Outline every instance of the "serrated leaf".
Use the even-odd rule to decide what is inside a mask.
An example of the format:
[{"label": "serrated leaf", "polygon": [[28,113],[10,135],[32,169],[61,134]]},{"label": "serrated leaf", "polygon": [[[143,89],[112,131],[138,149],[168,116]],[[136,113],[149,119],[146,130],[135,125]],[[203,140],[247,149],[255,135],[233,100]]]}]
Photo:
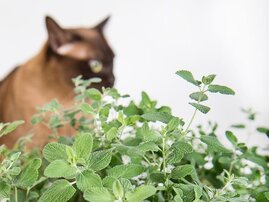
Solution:
[{"label": "serrated leaf", "polygon": [[109,129],[106,133],[106,138],[108,141],[112,141],[113,139],[117,137],[118,133],[118,129],[115,127],[113,127]]},{"label": "serrated leaf", "polygon": [[202,82],[206,85],[211,84],[215,78],[217,76],[213,74],[210,75],[206,76],[203,76],[202,78]]},{"label": "serrated leaf", "polygon": [[102,187],[102,181],[99,175],[94,173],[94,172],[90,170],[86,170],[81,173],[78,174],[76,178],[76,183],[79,189],[83,192],[84,192],[89,189],[95,187]]},{"label": "serrated leaf", "polygon": [[67,160],[68,157],[66,153],[66,145],[54,142],[51,142],[46,145],[43,150],[43,154],[44,158],[51,162],[55,160],[61,159],[63,160]]},{"label": "serrated leaf", "polygon": [[155,194],[157,190],[156,189],[154,186],[150,185],[143,185],[138,187],[133,191],[135,192],[127,192],[126,195],[127,200],[131,202],[140,202],[146,199]]},{"label": "serrated leaf", "polygon": [[173,116],[167,113],[163,112],[148,112],[150,113],[143,114],[142,117],[143,118],[146,120],[156,122],[154,121],[159,121],[164,123],[168,123],[173,117]]},{"label": "serrated leaf", "polygon": [[22,171],[20,175],[18,177],[18,181],[15,183],[19,186],[26,189],[26,188],[30,187],[37,181],[38,177],[38,171],[41,166],[42,160],[38,158],[31,160],[27,165]]},{"label": "serrated leaf", "polygon": [[113,202],[115,201],[115,197],[107,189],[103,187],[94,187],[84,192],[84,198],[89,201],[92,202]]},{"label": "serrated leaf", "polygon": [[217,85],[209,85],[208,87],[208,91],[213,93],[217,93],[229,95],[233,95],[236,93],[230,88],[225,86]]},{"label": "serrated leaf", "polygon": [[191,145],[187,143],[182,141],[177,141],[179,142],[174,143],[169,150],[169,154],[167,158],[167,162],[171,164],[180,162],[182,158],[183,158],[185,154],[191,153],[193,150],[192,146]]},{"label": "serrated leaf", "polygon": [[203,93],[203,94],[200,92],[193,92],[195,93],[191,93],[189,96],[190,98],[196,101],[200,101],[200,102],[208,100],[208,96],[207,95]]},{"label": "serrated leaf", "polygon": [[93,108],[92,107],[92,106],[87,103],[82,103],[80,106],[81,111],[85,113],[86,114],[94,114],[95,113]]},{"label": "serrated leaf", "polygon": [[101,170],[105,168],[109,165],[111,161],[112,151],[110,148],[109,150],[105,150],[99,151],[94,152],[90,158],[88,163],[88,167],[96,171],[97,171]]},{"label": "serrated leaf", "polygon": [[176,179],[178,179],[186,177],[188,175],[194,174],[193,173],[195,170],[193,166],[194,165],[184,165],[180,166],[177,166],[173,171],[172,169],[171,178]]},{"label": "serrated leaf", "polygon": [[144,170],[144,167],[142,165],[134,164],[130,164],[126,165],[118,165],[108,170],[107,169],[107,174],[115,178],[124,178],[129,179],[136,176],[140,175]]},{"label": "serrated leaf", "polygon": [[19,167],[15,167],[11,168],[8,172],[9,175],[13,175],[16,176],[20,174],[21,170],[21,168]]},{"label": "serrated leaf", "polygon": [[191,105],[195,108],[201,112],[205,114],[209,112],[210,110],[211,109],[207,106],[201,104],[195,103],[188,103]]},{"label": "serrated leaf", "polygon": [[236,136],[230,131],[226,131],[226,133],[225,133],[228,140],[234,145],[236,145],[238,141]]},{"label": "serrated leaf", "polygon": [[38,201],[39,202],[65,202],[69,200],[74,194],[76,191],[76,189],[66,180],[57,180],[44,192]]},{"label": "serrated leaf", "polygon": [[87,160],[91,154],[92,150],[93,142],[93,138],[91,134],[89,133],[80,133],[80,134],[76,136],[75,141],[72,147],[75,153],[78,158],[83,158],[83,159]]},{"label": "serrated leaf", "polygon": [[11,185],[6,182],[2,181],[0,181],[0,200],[8,199],[10,198],[11,186]]},{"label": "serrated leaf", "polygon": [[195,85],[195,86],[199,86],[199,84],[194,78],[191,72],[186,70],[180,70],[176,72],[176,74],[185,80]]},{"label": "serrated leaf", "polygon": [[123,187],[120,181],[118,180],[116,180],[113,182],[112,189],[114,195],[117,199],[121,199],[123,197],[124,193]]},{"label": "serrated leaf", "polygon": [[175,117],[171,119],[168,123],[166,127],[167,128],[167,132],[171,132],[178,128],[181,124],[182,126],[182,120],[177,117]]},{"label": "serrated leaf", "polygon": [[73,166],[71,165],[67,162],[63,160],[56,160],[52,162],[45,168],[44,175],[51,178],[58,178],[62,177],[67,178],[74,177],[74,176],[76,173],[77,169]]},{"label": "serrated leaf", "polygon": [[201,141],[207,144],[209,150],[216,152],[229,153],[231,153],[231,151],[224,147],[215,136],[203,136],[205,135],[201,136]]}]

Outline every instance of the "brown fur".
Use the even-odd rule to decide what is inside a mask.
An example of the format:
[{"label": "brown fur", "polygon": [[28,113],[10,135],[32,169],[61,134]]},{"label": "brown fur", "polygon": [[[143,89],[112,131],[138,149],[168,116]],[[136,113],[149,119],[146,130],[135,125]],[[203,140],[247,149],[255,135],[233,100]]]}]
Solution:
[{"label": "brown fur", "polygon": [[[26,63],[15,69],[0,83],[0,122],[9,122],[17,120],[24,120],[27,122],[11,134],[0,139],[0,144],[3,143],[10,147],[15,143],[18,138],[23,136],[33,128],[30,123],[32,115],[36,113],[36,106],[42,106],[46,103],[55,98],[64,106],[71,106],[74,96],[73,89],[73,85],[71,79],[79,75],[86,79],[93,77],[99,77],[103,80],[101,84],[95,87],[99,88],[102,86],[110,87],[114,85],[113,64],[114,54],[107,43],[102,32],[103,27],[106,23],[107,19],[90,29],[83,28],[77,29],[63,29],[53,20],[47,17],[46,22],[49,38],[40,52]],[[43,126],[35,127],[33,141],[29,147],[37,146],[42,147],[48,140],[48,135],[50,132]],[[88,62],[93,59],[101,61],[104,67],[100,73],[94,73],[90,68]]]}]

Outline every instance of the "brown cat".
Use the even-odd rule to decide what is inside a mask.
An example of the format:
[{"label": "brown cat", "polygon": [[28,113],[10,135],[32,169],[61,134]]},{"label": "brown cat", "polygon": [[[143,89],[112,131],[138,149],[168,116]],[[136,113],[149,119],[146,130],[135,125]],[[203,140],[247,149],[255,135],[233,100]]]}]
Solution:
[{"label": "brown cat", "polygon": [[[42,106],[46,103],[55,98],[64,106],[69,106],[72,102],[74,96],[72,78],[82,74],[84,79],[88,79],[92,77],[98,77],[102,79],[102,83],[94,87],[101,88],[101,86],[112,87],[114,83],[113,66],[114,53],[108,44],[103,34],[103,29],[109,18],[107,18],[92,28],[87,28],[65,29],[61,27],[50,17],[46,17],[46,25],[48,33],[48,39],[41,51],[34,57],[24,64],[13,70],[4,80],[0,82],[0,122],[9,122],[17,120],[24,120],[27,122],[11,134],[0,139],[0,145],[3,143],[10,147],[15,143],[18,138],[26,134],[32,127],[30,123],[32,115],[36,113],[36,106]],[[37,146],[42,147],[48,140],[49,131],[44,127],[40,126],[35,129],[32,143],[29,147]]]}]

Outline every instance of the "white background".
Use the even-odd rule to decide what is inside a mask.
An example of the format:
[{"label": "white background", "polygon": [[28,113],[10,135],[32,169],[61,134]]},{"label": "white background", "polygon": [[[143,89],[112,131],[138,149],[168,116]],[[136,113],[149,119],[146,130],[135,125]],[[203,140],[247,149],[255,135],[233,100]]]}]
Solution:
[{"label": "white background", "polygon": [[[170,105],[173,109],[175,114],[189,121],[193,109],[188,104],[188,94],[196,89],[173,74],[179,69],[191,70],[198,79],[204,74],[217,73],[216,83],[222,84],[232,87],[236,92],[236,96],[211,95],[208,104],[212,109],[207,116],[199,114],[194,124],[204,123],[209,119],[220,123],[220,137],[224,136],[223,130],[233,123],[243,122],[246,118],[240,111],[241,107],[252,107],[259,113],[257,125],[269,126],[269,98],[268,94],[269,80],[269,0],[179,0],[175,1],[169,0],[137,0],[133,1],[121,0],[100,0],[96,1],[84,0],[69,1],[65,0],[48,0],[44,1],[28,0],[0,0],[0,78],[4,77],[15,65],[22,63],[37,53],[46,39],[46,32],[44,24],[44,17],[47,13],[52,16],[63,26],[91,26],[110,13],[112,17],[106,31],[106,35],[116,53],[115,74],[117,78],[116,86],[121,92],[130,94],[137,100],[142,90],[146,91],[161,104]],[[255,144],[261,144],[269,141],[262,135],[250,137],[249,142]],[[247,139],[246,135],[238,132],[242,139]]]}]

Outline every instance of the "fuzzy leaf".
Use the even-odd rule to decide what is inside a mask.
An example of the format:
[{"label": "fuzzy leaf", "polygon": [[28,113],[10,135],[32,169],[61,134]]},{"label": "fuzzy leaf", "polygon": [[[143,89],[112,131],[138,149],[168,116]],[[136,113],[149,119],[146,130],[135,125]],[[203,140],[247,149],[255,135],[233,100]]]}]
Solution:
[{"label": "fuzzy leaf", "polygon": [[41,159],[37,158],[30,161],[28,165],[24,168],[18,178],[17,184],[19,184],[17,185],[23,188],[27,188],[30,187],[37,181],[38,177],[38,171],[40,167],[42,162]]},{"label": "fuzzy leaf", "polygon": [[84,192],[84,198],[89,201],[92,202],[114,202],[115,200],[114,196],[108,190],[108,189],[101,187],[94,187]]},{"label": "fuzzy leaf", "polygon": [[152,122],[159,121],[165,123],[167,123],[174,117],[168,113],[162,112],[148,112],[150,113],[143,114],[142,117],[143,118],[149,121],[154,121]]},{"label": "fuzzy leaf", "polygon": [[179,142],[174,143],[171,147],[169,151],[169,154],[167,160],[168,163],[172,163],[171,164],[180,162],[182,158],[183,158],[185,154],[191,153],[193,150],[192,146],[191,145],[187,143],[182,141],[177,141]]},{"label": "fuzzy leaf", "polygon": [[195,170],[193,166],[194,165],[181,165],[183,166],[178,166],[172,171],[171,176],[174,179],[184,178],[185,176],[193,174],[193,173]]},{"label": "fuzzy leaf", "polygon": [[222,145],[217,138],[218,137],[212,136],[203,136],[205,135],[201,136],[201,141],[207,144],[209,150],[211,151],[218,152],[227,153],[231,153],[230,150],[229,150]]},{"label": "fuzzy leaf", "polygon": [[151,196],[155,194],[156,192],[156,188],[154,186],[150,185],[143,185],[138,187],[132,192],[127,192],[126,195],[127,200],[131,202],[141,202]]},{"label": "fuzzy leaf", "polygon": [[11,189],[11,185],[3,181],[0,181],[0,202],[1,200],[5,201],[2,199],[8,199],[10,196]]},{"label": "fuzzy leaf", "polygon": [[51,162],[55,160],[61,159],[63,160],[67,160],[66,148],[67,146],[63,144],[54,142],[51,142],[46,145],[43,150],[43,154],[44,158]]},{"label": "fuzzy leaf", "polygon": [[57,180],[46,190],[38,201],[39,202],[65,202],[69,200],[74,194],[76,191],[76,189],[66,180]]},{"label": "fuzzy leaf", "polygon": [[55,178],[61,178],[59,177],[69,178],[75,175],[76,173],[76,168],[72,166],[67,162],[63,160],[56,160],[52,162],[45,168],[44,175],[48,177]]},{"label": "fuzzy leaf", "polygon": [[191,105],[195,108],[201,112],[205,114],[209,112],[210,110],[211,109],[207,106],[196,103],[188,103]]},{"label": "fuzzy leaf", "polygon": [[186,70],[180,70],[176,72],[176,74],[185,80],[197,86],[199,86],[198,82],[195,80],[191,72]]},{"label": "fuzzy leaf", "polygon": [[123,187],[120,181],[119,180],[115,180],[112,187],[112,192],[113,190],[114,195],[117,199],[121,199],[123,197],[124,193]]},{"label": "fuzzy leaf", "polygon": [[212,83],[216,76],[217,75],[212,74],[211,75],[205,76],[202,77],[202,82],[207,85]]},{"label": "fuzzy leaf", "polygon": [[94,173],[94,172],[90,170],[86,170],[81,173],[77,175],[76,179],[76,183],[79,189],[83,192],[91,188],[96,187],[102,187],[102,181],[99,175]]},{"label": "fuzzy leaf", "polygon": [[217,85],[209,85],[208,87],[208,91],[213,93],[217,93],[229,95],[233,95],[236,93],[230,88],[225,86]]},{"label": "fuzzy leaf", "polygon": [[189,96],[190,98],[196,101],[200,101],[200,102],[208,100],[208,96],[205,94],[203,94],[199,92],[193,92],[195,93],[191,93]]},{"label": "fuzzy leaf", "polygon": [[6,128],[5,126],[1,131],[0,129],[0,137],[1,137],[8,134],[12,132],[19,126],[25,123],[23,122],[25,121],[20,120],[18,121],[16,121],[9,123],[6,124]]},{"label": "fuzzy leaf", "polygon": [[80,106],[81,111],[85,113],[86,114],[94,114],[95,113],[93,108],[92,107],[92,106],[87,103],[82,103]]},{"label": "fuzzy leaf", "polygon": [[99,151],[94,152],[90,158],[89,162],[88,163],[89,168],[93,169],[93,170],[97,171],[101,170],[105,168],[109,165],[111,161],[112,151],[110,148],[109,150],[105,150]]},{"label": "fuzzy leaf", "polygon": [[75,152],[75,153],[78,158],[82,158],[86,160],[88,159],[91,154],[92,150],[93,142],[93,138],[91,134],[87,133],[82,133],[78,135],[77,135],[75,139],[75,141],[72,147]]},{"label": "fuzzy leaf", "polygon": [[129,179],[133,177],[137,176],[143,172],[144,171],[144,167],[142,165],[134,164],[129,164],[127,165],[118,165],[112,168],[107,171],[108,175],[116,178],[120,178],[120,177],[124,178]]},{"label": "fuzzy leaf", "polygon": [[118,129],[115,127],[110,128],[112,129],[108,129],[110,130],[106,132],[106,137],[108,141],[112,141],[113,139],[117,137],[118,133]]},{"label": "fuzzy leaf", "polygon": [[92,88],[90,89],[88,89],[85,93],[86,96],[91,99],[96,101],[100,101],[102,99],[102,95],[99,90]]}]

